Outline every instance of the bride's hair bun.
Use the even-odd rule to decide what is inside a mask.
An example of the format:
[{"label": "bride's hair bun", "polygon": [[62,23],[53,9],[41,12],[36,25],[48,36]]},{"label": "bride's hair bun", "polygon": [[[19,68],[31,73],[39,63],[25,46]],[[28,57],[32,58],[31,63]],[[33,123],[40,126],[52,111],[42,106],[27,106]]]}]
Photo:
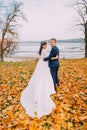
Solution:
[{"label": "bride's hair bun", "polygon": [[42,45],[47,45],[47,42],[46,41],[42,41],[41,44]]}]

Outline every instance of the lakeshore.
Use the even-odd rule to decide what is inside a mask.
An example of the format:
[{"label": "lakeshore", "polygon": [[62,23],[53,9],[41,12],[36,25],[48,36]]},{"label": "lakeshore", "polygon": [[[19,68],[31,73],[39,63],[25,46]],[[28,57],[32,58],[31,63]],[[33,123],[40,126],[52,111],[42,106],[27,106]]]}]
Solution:
[{"label": "lakeshore", "polygon": [[[38,52],[40,47],[40,43],[39,42],[35,43],[37,42],[23,42],[25,43],[21,43],[17,44],[17,45],[16,49],[15,49],[13,54],[8,56],[9,57],[5,57],[5,61],[10,61],[14,62],[17,61],[15,62],[19,61],[23,61],[27,60],[34,59],[38,58]],[[84,47],[84,43],[80,43],[82,42],[78,43],[57,43],[57,47],[59,48],[60,52],[60,59],[71,59],[84,58],[85,52]],[[51,48],[49,43],[48,42],[47,49],[47,55],[49,55]]]},{"label": "lakeshore", "polygon": [[[29,43],[24,42],[26,43],[21,43],[17,44],[17,45],[16,49],[15,49],[13,54],[5,57],[4,60],[4,61],[11,62],[20,62],[28,60],[37,59],[38,57],[38,52],[40,45],[40,43],[36,42],[38,43],[30,42],[32,43],[28,42]],[[80,43],[82,42],[78,43],[57,43],[57,47],[59,48],[60,52],[60,59],[73,59],[84,58],[85,52],[84,47],[84,43]],[[47,55],[49,55],[51,48],[49,43],[47,46]]]},{"label": "lakeshore", "polygon": [[5,57],[4,60],[6,62],[21,62],[25,61],[36,60],[38,58],[36,57]]}]

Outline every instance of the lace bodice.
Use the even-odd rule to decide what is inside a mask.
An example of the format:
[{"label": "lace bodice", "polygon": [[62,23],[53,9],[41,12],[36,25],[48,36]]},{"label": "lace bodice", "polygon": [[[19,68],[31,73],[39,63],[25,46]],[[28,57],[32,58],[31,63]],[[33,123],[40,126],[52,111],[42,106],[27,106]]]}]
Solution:
[{"label": "lace bodice", "polygon": [[47,57],[47,51],[44,49],[43,49],[40,56],[38,57],[41,59]]}]

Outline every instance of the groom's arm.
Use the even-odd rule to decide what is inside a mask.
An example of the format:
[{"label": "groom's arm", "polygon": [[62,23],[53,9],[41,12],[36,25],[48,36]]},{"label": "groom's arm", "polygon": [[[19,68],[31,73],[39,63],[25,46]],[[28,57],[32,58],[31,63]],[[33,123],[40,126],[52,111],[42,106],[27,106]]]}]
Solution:
[{"label": "groom's arm", "polygon": [[52,49],[49,56],[45,58],[44,57],[44,61],[48,61],[51,60],[51,59],[54,55],[54,50]]}]

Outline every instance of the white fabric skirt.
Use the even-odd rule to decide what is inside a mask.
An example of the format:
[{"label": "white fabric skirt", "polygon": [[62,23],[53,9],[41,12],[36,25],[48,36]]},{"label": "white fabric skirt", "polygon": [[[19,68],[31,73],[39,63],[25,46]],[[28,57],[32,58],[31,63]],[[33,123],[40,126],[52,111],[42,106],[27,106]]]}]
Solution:
[{"label": "white fabric skirt", "polygon": [[55,93],[53,80],[51,75],[50,70],[48,66],[48,62],[44,62],[41,58],[37,64],[36,68],[33,75],[32,76],[28,85],[23,91],[21,95],[20,101],[26,112],[26,114],[27,114],[32,117],[36,117],[39,118],[45,115],[46,115],[50,114],[55,107],[55,103],[52,100],[50,96],[50,95]]}]

